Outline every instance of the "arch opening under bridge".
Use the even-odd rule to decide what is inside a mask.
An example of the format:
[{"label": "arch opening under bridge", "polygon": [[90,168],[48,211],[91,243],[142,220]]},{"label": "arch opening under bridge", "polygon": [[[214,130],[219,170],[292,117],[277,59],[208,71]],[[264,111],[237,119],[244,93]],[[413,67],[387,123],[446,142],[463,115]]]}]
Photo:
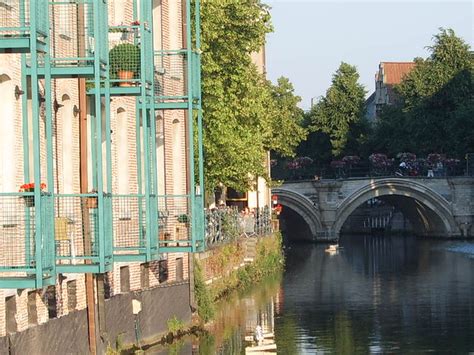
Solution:
[{"label": "arch opening under bridge", "polygon": [[440,237],[451,236],[457,232],[457,226],[451,212],[451,208],[449,202],[436,192],[417,182],[401,179],[382,179],[384,180],[373,181],[349,195],[338,207],[334,224],[333,229],[336,236],[340,235],[342,227],[349,217],[359,206],[372,199],[378,199],[392,206],[402,213],[405,218],[409,220],[414,234],[421,236]]},{"label": "arch opening under bridge", "polygon": [[302,194],[292,191],[284,189],[273,189],[272,193],[278,195],[278,203],[284,207],[280,218],[283,233],[290,228],[294,240],[307,240],[305,241],[315,240],[322,229],[321,217],[317,208],[311,200]]}]

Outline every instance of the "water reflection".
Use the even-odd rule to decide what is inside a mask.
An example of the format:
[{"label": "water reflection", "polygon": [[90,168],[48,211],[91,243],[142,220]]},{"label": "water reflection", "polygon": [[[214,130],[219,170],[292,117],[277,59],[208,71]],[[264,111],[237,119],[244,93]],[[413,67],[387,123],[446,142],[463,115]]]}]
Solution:
[{"label": "water reflection", "polygon": [[[282,316],[276,319],[277,343],[280,353],[313,353],[320,351],[347,353],[426,351],[434,350],[438,351],[465,352],[474,351],[474,261],[462,255],[446,251],[438,242],[422,241],[408,237],[364,237],[348,236],[339,243],[343,248],[337,256],[329,256],[324,252],[325,246],[292,246],[287,254],[287,265],[283,285],[285,295]],[[297,329],[285,339],[285,333],[278,330],[290,328],[290,324]]]},{"label": "water reflection", "polygon": [[347,354],[364,353],[419,353],[432,351],[438,353],[474,353],[474,260],[463,254],[450,252],[451,242],[420,240],[411,237],[347,236],[339,243],[342,247],[338,255],[330,256],[323,245],[291,245],[286,248],[287,263],[283,277],[270,280],[246,293],[235,294],[228,300],[219,304],[219,315],[209,335],[198,339],[188,339],[180,343],[180,347],[150,352],[154,354],[245,354],[245,336],[253,333],[258,324],[263,326],[265,332],[274,332],[279,354],[304,354],[327,353]]}]

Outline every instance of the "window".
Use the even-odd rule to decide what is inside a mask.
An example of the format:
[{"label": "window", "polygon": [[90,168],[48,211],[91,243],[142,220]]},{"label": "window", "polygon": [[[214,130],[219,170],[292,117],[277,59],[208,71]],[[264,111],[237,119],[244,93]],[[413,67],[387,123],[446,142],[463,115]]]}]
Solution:
[{"label": "window", "polygon": [[37,295],[36,291],[32,291],[28,293],[27,301],[28,321],[29,326],[30,325],[36,325],[38,322],[37,312],[36,299],[36,295]]},{"label": "window", "polygon": [[71,312],[76,310],[77,302],[77,284],[76,280],[72,280],[67,282],[67,287],[68,307],[68,311]]},{"label": "window", "polygon": [[123,293],[129,292],[130,290],[130,271],[128,266],[125,266],[120,268],[120,291]]},{"label": "window", "polygon": [[159,282],[162,283],[166,282],[168,279],[168,264],[167,260],[160,260],[159,263]]},{"label": "window", "polygon": [[47,307],[48,307],[48,315],[49,319],[57,318],[57,303],[55,286],[49,286],[47,290],[45,295]]},{"label": "window", "polygon": [[141,277],[141,289],[145,289],[149,288],[149,264],[147,263],[140,265]]},{"label": "window", "polygon": [[16,314],[16,297],[14,296],[10,296],[5,299],[6,325],[6,329],[7,333],[13,333],[17,331],[17,325],[15,316]]},{"label": "window", "polygon": [[176,281],[182,281],[184,277],[184,273],[183,258],[177,258],[176,261]]}]

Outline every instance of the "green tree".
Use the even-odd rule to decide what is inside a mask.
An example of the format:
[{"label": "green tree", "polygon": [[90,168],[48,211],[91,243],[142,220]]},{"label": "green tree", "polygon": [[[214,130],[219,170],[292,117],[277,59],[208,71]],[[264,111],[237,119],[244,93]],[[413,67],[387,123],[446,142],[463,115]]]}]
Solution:
[{"label": "green tree", "polygon": [[304,111],[298,107],[301,98],[295,95],[293,86],[288,78],[280,77],[277,81],[277,86],[268,81],[268,85],[270,92],[270,100],[268,108],[271,112],[269,119],[264,130],[266,134],[265,139],[265,148],[274,152],[281,156],[285,157],[294,156],[296,148],[306,138],[307,130],[303,127],[304,115]]},{"label": "green tree", "polygon": [[268,176],[263,162],[267,149],[273,149],[284,154],[290,154],[304,134],[298,130],[296,135],[283,134],[274,120],[279,120],[296,131],[298,119],[296,103],[300,100],[293,95],[293,88],[289,82],[281,79],[277,86],[270,85],[251,60],[251,53],[260,51],[265,42],[265,35],[272,30],[268,8],[258,0],[234,1],[201,1],[202,35],[202,72],[203,120],[205,159],[204,163],[206,183],[209,192],[221,184],[239,191],[246,191],[255,180],[255,176]]},{"label": "green tree", "polygon": [[360,146],[366,138],[365,130],[367,126],[364,113],[365,91],[364,87],[358,81],[359,75],[355,67],[346,63],[342,62],[335,74],[333,76],[331,87],[327,90],[326,95],[315,105],[311,111],[312,130],[322,132],[328,134],[331,143],[333,155],[339,156],[344,153],[351,154],[360,154]]}]

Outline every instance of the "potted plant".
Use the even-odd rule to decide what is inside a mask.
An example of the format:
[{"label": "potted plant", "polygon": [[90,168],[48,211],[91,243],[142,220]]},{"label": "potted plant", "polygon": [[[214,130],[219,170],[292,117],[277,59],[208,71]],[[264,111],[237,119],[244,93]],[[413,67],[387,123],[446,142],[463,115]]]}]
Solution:
[{"label": "potted plant", "polygon": [[[22,185],[21,184],[19,192],[24,193],[33,193],[35,188],[35,184],[33,183],[27,183]],[[26,207],[34,207],[35,203],[34,196],[21,196],[24,200]],[[41,183],[40,185],[40,189],[43,190],[47,187],[45,183]]]},{"label": "potted plant", "polygon": [[129,43],[121,43],[112,48],[109,53],[110,69],[110,74],[112,79],[117,79],[121,80],[118,86],[125,87],[133,86],[131,80],[136,77],[136,75],[140,70],[140,47],[137,45]]},{"label": "potted plant", "polygon": [[187,214],[182,214],[177,217],[178,222],[183,223],[181,224],[186,224],[187,227],[189,223],[189,218]]}]

